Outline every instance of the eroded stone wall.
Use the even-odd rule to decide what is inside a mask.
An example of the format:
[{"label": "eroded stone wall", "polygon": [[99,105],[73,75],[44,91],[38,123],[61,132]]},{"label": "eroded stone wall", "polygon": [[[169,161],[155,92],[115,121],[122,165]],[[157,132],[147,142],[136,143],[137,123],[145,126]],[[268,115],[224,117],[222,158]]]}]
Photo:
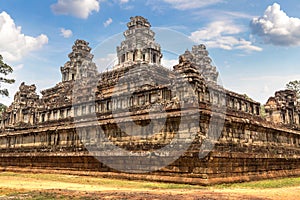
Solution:
[{"label": "eroded stone wall", "polygon": [[[262,122],[260,118],[252,115],[242,116],[234,112],[227,116],[222,130],[222,134],[215,145],[214,149],[205,158],[199,158],[199,150],[202,144],[203,138],[207,135],[210,119],[210,114],[205,112],[200,113],[199,130],[194,141],[189,148],[179,159],[158,171],[152,172],[153,174],[177,177],[187,177],[192,178],[191,183],[201,182],[200,179],[209,180],[220,178],[219,182],[226,181],[231,178],[236,181],[239,177],[251,175],[253,179],[260,179],[262,174],[268,174],[277,173],[281,171],[286,175],[290,174],[295,175],[300,165],[300,152],[299,148],[300,142],[300,136],[298,132],[283,128],[274,127],[273,125],[266,122]],[[100,134],[95,127],[88,127],[88,124],[82,123],[81,127],[88,131],[91,139],[90,141],[82,141],[72,123],[67,126],[66,124],[56,124],[55,129],[50,126],[39,129],[18,131],[18,133],[12,132],[6,135],[0,136],[0,158],[2,167],[14,166],[19,167],[32,167],[58,169],[79,170],[107,172],[117,172],[99,161],[88,152],[83,144],[96,146],[102,142],[97,140]],[[129,151],[143,151],[156,150],[169,143],[176,135],[177,128],[180,123],[180,118],[170,118],[167,122],[163,131],[145,139],[143,141],[127,135],[119,129],[117,124],[109,123],[101,127],[108,139],[116,145]],[[121,160],[119,164],[123,166],[129,164],[120,157],[120,159],[114,155],[111,159]],[[140,165],[140,157],[136,157],[135,161],[137,165]],[[140,119],[146,118],[148,115],[140,115]],[[190,127],[190,124],[186,124],[186,128]],[[106,144],[101,144],[104,149]],[[80,135],[86,140],[87,137]],[[145,120],[140,123],[147,123]]]}]

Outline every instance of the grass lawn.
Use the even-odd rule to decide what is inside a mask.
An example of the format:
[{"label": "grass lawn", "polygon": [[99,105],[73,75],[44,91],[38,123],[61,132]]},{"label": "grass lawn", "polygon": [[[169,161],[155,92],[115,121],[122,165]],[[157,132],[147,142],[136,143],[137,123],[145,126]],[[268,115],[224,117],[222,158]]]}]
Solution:
[{"label": "grass lawn", "polygon": [[[124,195],[127,196],[120,199],[144,199],[161,198],[168,200],[168,195],[175,193],[181,195],[182,192],[189,195],[198,195],[204,193],[212,193],[212,197],[215,193],[222,195],[229,191],[243,190],[245,189],[251,191],[272,190],[277,192],[272,195],[276,197],[278,190],[283,190],[291,188],[294,193],[298,191],[300,186],[300,177],[276,179],[250,182],[227,184],[222,184],[211,186],[203,186],[183,184],[164,183],[156,182],[134,181],[85,176],[81,176],[60,174],[42,174],[6,172],[2,172],[0,175],[0,199],[7,197],[10,199],[32,199],[36,200],[53,199],[87,199],[99,199],[99,194],[103,199],[106,194],[111,197],[107,199],[118,199]],[[114,193],[119,194],[119,196],[114,196]],[[151,196],[154,192],[156,196]],[[220,196],[221,200],[224,196]],[[183,197],[178,199],[184,199]],[[163,197],[165,194],[166,198]]]}]

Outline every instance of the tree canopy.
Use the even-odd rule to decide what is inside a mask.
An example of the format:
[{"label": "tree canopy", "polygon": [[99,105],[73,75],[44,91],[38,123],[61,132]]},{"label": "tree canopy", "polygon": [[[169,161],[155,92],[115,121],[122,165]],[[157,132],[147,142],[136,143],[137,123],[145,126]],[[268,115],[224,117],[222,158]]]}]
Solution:
[{"label": "tree canopy", "polygon": [[5,63],[4,63],[2,55],[0,55],[0,95],[4,96],[8,96],[9,94],[8,90],[2,87],[2,85],[3,83],[10,84],[14,83],[16,81],[13,79],[6,78],[7,75],[13,72],[13,68],[7,64]]},{"label": "tree canopy", "polygon": [[300,98],[300,80],[293,80],[295,81],[290,81],[290,82],[286,84],[286,87],[287,89],[295,91],[297,94],[297,98]]},{"label": "tree canopy", "polygon": [[0,104],[0,118],[3,111],[4,112],[6,110],[7,106],[1,103]]}]

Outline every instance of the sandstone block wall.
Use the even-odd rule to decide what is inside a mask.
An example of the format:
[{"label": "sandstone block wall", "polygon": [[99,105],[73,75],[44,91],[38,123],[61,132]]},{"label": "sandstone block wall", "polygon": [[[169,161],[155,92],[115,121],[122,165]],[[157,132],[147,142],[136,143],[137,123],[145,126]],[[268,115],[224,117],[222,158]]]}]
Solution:
[{"label": "sandstone block wall", "polygon": [[[208,113],[200,112],[199,131],[189,149],[174,162],[151,174],[155,175],[176,177],[171,182],[179,182],[198,183],[203,184],[203,180],[206,180],[206,184],[210,183],[246,180],[245,177],[251,177],[252,180],[269,177],[297,175],[299,171],[300,161],[300,135],[297,131],[293,131],[283,127],[279,128],[252,115],[244,116],[240,116],[235,112],[228,113],[221,135],[211,152],[205,158],[199,158],[199,151],[201,147],[203,139],[207,133],[209,124],[210,116]],[[72,122],[67,125],[58,123],[53,129],[53,125],[46,127],[7,133],[0,136],[0,163],[1,167],[23,167],[56,169],[79,170],[105,172],[119,172],[100,162],[88,152],[78,134]],[[159,133],[143,141],[122,134],[117,125],[111,124],[103,125],[101,128],[114,144],[130,151],[153,150],[158,149],[167,144],[174,138],[174,131],[180,122],[180,118],[171,118],[167,122],[164,129]],[[84,144],[97,147],[100,141],[97,141],[97,129],[89,126],[90,142],[84,141]],[[127,163],[120,157],[120,161],[119,165],[124,166],[135,163]],[[142,167],[140,157],[136,157],[135,162]],[[110,159],[119,159],[115,155]],[[186,124],[187,129],[192,127],[188,124]],[[156,178],[160,181],[165,180],[162,178]],[[86,127],[83,122],[82,127]],[[143,179],[143,175],[139,178]],[[146,168],[150,166],[143,166]]]}]

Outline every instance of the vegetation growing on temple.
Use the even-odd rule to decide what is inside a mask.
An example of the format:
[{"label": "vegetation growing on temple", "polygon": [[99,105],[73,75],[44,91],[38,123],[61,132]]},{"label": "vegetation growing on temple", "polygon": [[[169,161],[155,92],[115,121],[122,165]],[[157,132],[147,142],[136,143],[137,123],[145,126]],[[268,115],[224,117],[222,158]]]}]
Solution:
[{"label": "vegetation growing on temple", "polygon": [[290,82],[286,84],[286,87],[287,89],[295,91],[297,93],[297,97],[299,100],[300,96],[300,80],[293,80],[295,81],[290,81]]}]

